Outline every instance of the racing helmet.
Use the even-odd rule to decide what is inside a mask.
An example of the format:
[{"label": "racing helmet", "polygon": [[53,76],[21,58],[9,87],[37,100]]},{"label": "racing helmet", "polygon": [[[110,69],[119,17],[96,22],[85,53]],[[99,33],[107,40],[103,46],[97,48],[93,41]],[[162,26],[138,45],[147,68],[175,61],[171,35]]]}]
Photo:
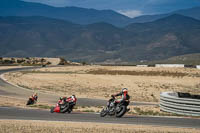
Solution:
[{"label": "racing helmet", "polygon": [[37,94],[36,92],[32,95],[33,97],[37,96]]},{"label": "racing helmet", "polygon": [[128,89],[127,88],[123,88],[122,91],[123,92],[128,92]]}]

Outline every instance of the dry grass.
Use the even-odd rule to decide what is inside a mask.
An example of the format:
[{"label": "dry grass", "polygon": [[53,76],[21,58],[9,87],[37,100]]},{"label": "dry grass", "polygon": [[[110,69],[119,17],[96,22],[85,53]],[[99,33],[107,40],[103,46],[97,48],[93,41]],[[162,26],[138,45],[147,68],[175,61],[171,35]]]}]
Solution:
[{"label": "dry grass", "polygon": [[14,107],[12,106],[16,107],[20,107],[25,108],[26,106],[26,101],[22,100],[24,99],[15,98],[11,97],[3,96],[0,95],[0,106],[10,106]]},{"label": "dry grass", "polygon": [[[126,75],[141,76],[162,76],[177,77],[181,77],[188,76],[188,74],[186,73],[178,72],[162,71],[164,72],[152,71],[132,71],[116,70],[112,70],[101,69],[97,70],[93,70],[88,72],[89,74],[102,75]],[[197,76],[195,75],[190,75],[193,76]]]},{"label": "dry grass", "polygon": [[198,69],[178,68],[149,68],[118,66],[67,66],[69,67],[51,68],[44,68],[32,71],[20,72],[14,73],[10,73],[5,75],[6,79],[15,84],[28,88],[32,88],[45,91],[49,91],[62,94],[60,95],[68,95],[75,94],[79,97],[108,99],[111,94],[118,92],[124,87],[129,88],[129,93],[132,101],[158,102],[160,93],[160,92],[167,91],[177,91],[188,92],[196,94],[200,94],[200,72]]},{"label": "dry grass", "polygon": [[[11,97],[9,96],[4,96],[0,95],[0,106],[13,107],[21,108],[30,109],[50,109],[53,105],[46,103],[41,103],[41,101],[38,105],[37,103],[33,105],[26,106],[26,103],[27,101],[23,99]],[[28,98],[27,99],[28,101]]]},{"label": "dry grass", "polygon": [[[145,105],[143,106],[128,106],[129,109],[130,107],[130,111],[126,114],[130,115],[139,116],[139,115],[146,116],[144,115],[149,116],[182,116],[180,115],[174,114],[161,111],[160,112],[160,107],[155,105],[149,106],[150,105],[146,106]],[[76,106],[74,110],[74,111],[81,112],[89,112],[100,113],[103,108],[104,107],[98,106]],[[186,117],[185,115],[184,117]]]},{"label": "dry grass", "polygon": [[21,68],[25,66],[0,66],[0,70],[10,69],[17,68]]},{"label": "dry grass", "polygon": [[73,122],[62,122],[42,121],[31,121],[23,120],[25,121],[19,120],[0,120],[0,132],[5,133],[33,133],[37,132],[48,133],[109,133],[137,133],[195,133],[200,132],[200,130],[196,129],[189,128],[185,128],[165,127],[152,126],[134,125],[112,124],[89,123],[83,122],[85,123]]},{"label": "dry grass", "polygon": [[[182,116],[177,114],[170,113],[161,111],[159,106],[153,105],[155,106],[151,105],[153,106],[147,106],[143,105],[145,106],[129,106],[130,110],[128,113],[129,114],[137,116],[139,115],[146,116],[179,116],[184,117]],[[183,116],[185,117],[186,117],[188,116]]]}]

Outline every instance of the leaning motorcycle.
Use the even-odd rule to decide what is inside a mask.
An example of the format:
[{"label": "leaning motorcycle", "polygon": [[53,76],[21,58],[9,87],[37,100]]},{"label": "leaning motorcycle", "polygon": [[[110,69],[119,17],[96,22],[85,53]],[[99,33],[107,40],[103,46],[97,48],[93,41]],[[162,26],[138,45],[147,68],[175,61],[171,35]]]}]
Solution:
[{"label": "leaning motorcycle", "polygon": [[30,97],[29,100],[28,100],[26,105],[32,105],[36,103],[37,101],[38,100],[33,97]]},{"label": "leaning motorcycle", "polygon": [[57,112],[58,113],[67,113],[65,112],[70,113],[71,113],[73,109],[74,105],[74,104],[67,101],[63,104],[62,105],[62,100],[59,100],[55,107],[52,107],[50,110],[51,113]]},{"label": "leaning motorcycle", "polygon": [[101,112],[100,111],[100,116],[103,117],[105,117],[107,115],[112,116],[121,117],[130,109],[127,109],[127,105],[128,106],[130,102],[131,101],[127,100],[120,102],[116,101],[115,97],[113,95],[111,99],[109,99],[108,103],[107,101],[107,106],[103,108]]}]

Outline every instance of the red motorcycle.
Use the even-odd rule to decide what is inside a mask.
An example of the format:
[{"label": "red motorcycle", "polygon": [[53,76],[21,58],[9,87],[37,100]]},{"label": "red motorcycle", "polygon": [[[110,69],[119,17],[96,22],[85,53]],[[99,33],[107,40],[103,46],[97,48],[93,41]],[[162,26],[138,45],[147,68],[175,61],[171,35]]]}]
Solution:
[{"label": "red motorcycle", "polygon": [[36,103],[38,98],[38,96],[36,95],[32,96],[31,96],[27,102],[26,106],[27,105],[31,105]]},{"label": "red motorcycle", "polygon": [[63,99],[59,99],[59,100],[55,107],[52,107],[50,111],[52,113],[56,112],[59,113],[67,113],[65,112],[71,113],[76,103],[76,99],[77,101],[76,97],[73,101],[72,98],[68,97],[70,98],[67,98],[63,103]]}]

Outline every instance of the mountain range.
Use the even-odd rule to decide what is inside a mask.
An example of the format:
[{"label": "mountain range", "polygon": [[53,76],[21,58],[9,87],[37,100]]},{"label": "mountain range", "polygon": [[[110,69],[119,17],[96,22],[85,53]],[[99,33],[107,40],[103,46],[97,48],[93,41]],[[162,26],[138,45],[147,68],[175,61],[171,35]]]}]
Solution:
[{"label": "mountain range", "polygon": [[15,56],[20,57],[40,56],[43,57],[64,57],[73,61],[101,62],[104,63],[108,62],[119,63],[117,62],[124,63],[144,60],[148,61],[155,60],[161,60],[175,56],[200,52],[200,21],[196,19],[177,14],[173,14],[164,18],[162,18],[152,22],[142,23],[134,23],[120,28],[104,22],[95,23],[93,24],[83,25],[75,24],[69,21],[37,16],[23,17],[9,16],[11,17],[0,17],[0,56],[9,57]]},{"label": "mountain range", "polygon": [[137,17],[133,18],[131,22],[132,23],[142,23],[154,21],[160,19],[174,14],[178,14],[194,18],[200,20],[200,7],[194,7],[192,8],[179,10],[164,14],[150,15],[144,15]]},{"label": "mountain range", "polygon": [[0,3],[0,16],[41,16],[53,18],[66,20],[74,23],[79,24],[85,25],[94,23],[103,22],[111,24],[120,27],[126,26],[132,23],[141,23],[154,21],[171,15],[174,14],[178,14],[186,16],[195,18],[196,19],[200,19],[200,7],[195,7],[193,8],[180,10],[165,14],[153,15],[145,15],[134,18],[130,18],[112,10],[100,10],[90,9],[75,7],[54,7],[38,3],[24,2],[26,1],[16,0],[1,0]]},{"label": "mountain range", "polygon": [[0,16],[41,16],[65,20],[70,21],[74,23],[81,24],[90,24],[98,22],[104,22],[112,24],[117,26],[121,26],[127,24],[130,18],[128,18],[128,17],[111,10],[101,10],[89,9],[77,7],[54,7],[38,3],[26,2],[19,0],[1,0],[0,3]]},{"label": "mountain range", "polygon": [[0,0],[0,56],[5,57],[63,57],[69,60],[76,61],[82,61],[104,63],[126,63],[142,61],[150,61],[172,59],[178,59],[172,57],[189,54],[191,58],[192,53],[200,53],[200,7],[180,10],[165,14],[153,15],[146,15],[134,18],[130,18],[111,10],[102,10],[88,9],[76,7],[54,7],[37,3],[26,2],[19,0]]}]

